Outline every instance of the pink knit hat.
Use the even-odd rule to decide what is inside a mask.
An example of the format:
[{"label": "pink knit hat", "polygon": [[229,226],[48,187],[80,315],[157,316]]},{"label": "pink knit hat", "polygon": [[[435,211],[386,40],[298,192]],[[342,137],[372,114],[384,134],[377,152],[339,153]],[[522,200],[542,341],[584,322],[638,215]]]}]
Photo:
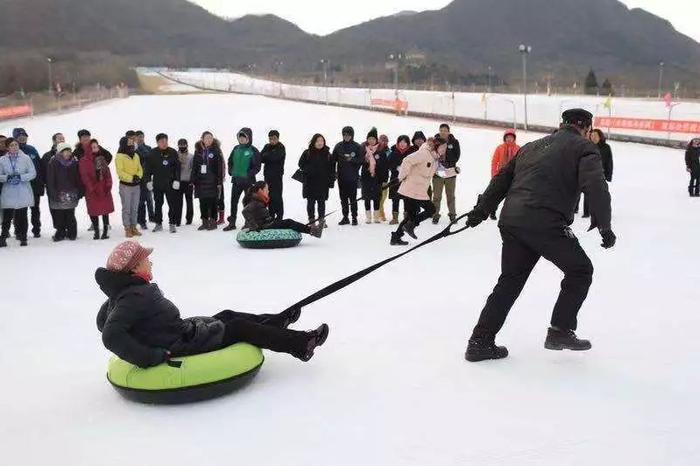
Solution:
[{"label": "pink knit hat", "polygon": [[124,241],[115,247],[108,258],[106,268],[111,271],[118,272],[129,272],[152,253],[153,248],[145,248],[135,241]]}]

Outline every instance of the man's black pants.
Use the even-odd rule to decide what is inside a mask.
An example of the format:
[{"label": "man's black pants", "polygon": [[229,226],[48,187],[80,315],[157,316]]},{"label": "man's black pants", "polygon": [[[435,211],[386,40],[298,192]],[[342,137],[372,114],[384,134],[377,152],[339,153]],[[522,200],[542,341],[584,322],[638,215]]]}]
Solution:
[{"label": "man's black pants", "polygon": [[177,215],[180,210],[179,203],[180,197],[179,193],[171,189],[167,191],[155,190],[154,189],[153,194],[155,205],[155,216],[154,221],[158,224],[162,224],[163,220],[163,209],[164,201],[167,200],[168,208],[168,219],[170,225],[176,225],[178,221]]},{"label": "man's black pants", "polygon": [[358,215],[357,186],[357,181],[345,184],[339,183],[339,192],[341,204],[342,214],[344,218],[348,218],[351,214],[353,219],[356,219]]},{"label": "man's black pants", "polygon": [[503,242],[502,253],[502,272],[494,291],[489,297],[473,332],[472,338],[492,338],[500,331],[511,308],[520,294],[532,271],[541,257],[551,262],[565,274],[561,285],[561,290],[551,318],[551,325],[563,329],[575,330],[577,326],[577,315],[587,295],[592,282],[593,268],[592,263],[569,228],[546,230],[527,230],[509,227],[501,227],[501,234]]},{"label": "man's black pants", "polygon": [[273,218],[282,219],[284,215],[283,192],[283,182],[282,177],[267,177],[264,182],[268,183],[270,200],[269,209],[270,214]]}]

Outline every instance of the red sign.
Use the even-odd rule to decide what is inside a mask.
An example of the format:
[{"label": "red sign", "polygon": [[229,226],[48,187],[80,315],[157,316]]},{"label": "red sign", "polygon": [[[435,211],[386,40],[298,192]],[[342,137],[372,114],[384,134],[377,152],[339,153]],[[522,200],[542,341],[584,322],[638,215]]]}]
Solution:
[{"label": "red sign", "polygon": [[4,107],[0,107],[0,119],[8,119],[22,117],[31,115],[33,111],[31,105],[21,105],[23,106]]},{"label": "red sign", "polygon": [[394,109],[398,112],[406,112],[408,109],[408,101],[403,101],[399,99],[371,99],[371,106],[385,107]]},{"label": "red sign", "polygon": [[661,120],[617,117],[596,117],[593,124],[597,127],[617,129],[625,129],[658,132],[689,133],[700,133],[700,121]]}]

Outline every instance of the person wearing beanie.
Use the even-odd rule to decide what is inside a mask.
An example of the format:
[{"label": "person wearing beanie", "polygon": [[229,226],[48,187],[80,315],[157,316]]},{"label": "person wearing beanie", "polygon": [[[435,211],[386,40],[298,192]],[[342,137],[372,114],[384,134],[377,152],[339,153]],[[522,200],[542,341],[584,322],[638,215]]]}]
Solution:
[{"label": "person wearing beanie", "polygon": [[238,343],[248,343],[263,349],[289,354],[305,362],[313,358],[316,348],[324,344],[329,334],[328,324],[323,324],[315,330],[307,331],[292,330],[287,327],[299,320],[301,309],[296,308],[277,314],[254,315],[225,310],[211,317],[198,317],[182,318],[179,309],[170,301],[153,281],[153,265],[150,259],[154,249],[144,247],[135,241],[125,241],[115,247],[109,256],[105,267],[98,268],[95,273],[96,282],[107,298],[98,311],[96,321],[104,346],[123,360],[142,368],[152,367],[167,362],[169,358],[186,356],[214,351]]},{"label": "person wearing beanie", "polygon": [[175,193],[177,200],[177,212],[175,213],[176,225],[181,226],[183,211],[183,207],[186,205],[185,219],[186,225],[191,225],[194,217],[193,194],[192,175],[192,171],[194,155],[189,149],[188,142],[185,138],[178,139],[178,157],[180,165],[180,187]]},{"label": "person wearing beanie", "polygon": [[54,223],[55,233],[53,237],[53,242],[59,242],[68,239],[72,241],[77,240],[77,221],[75,215],[75,210],[78,205],[81,194],[82,186],[77,159],[73,156],[71,146],[63,141],[55,146],[55,154],[48,163],[46,179],[46,188],[49,205]]},{"label": "person wearing beanie", "polygon": [[156,225],[152,232],[163,232],[163,205],[167,200],[169,228],[170,233],[176,233],[177,217],[179,200],[177,194],[180,188],[180,173],[181,167],[177,152],[169,146],[169,140],[167,134],[161,133],[156,136],[157,145],[148,156],[144,165],[144,178],[146,182],[147,189],[152,192],[155,204],[155,214],[154,218]]},{"label": "person wearing beanie", "polygon": [[[61,133],[55,133],[52,137],[52,142],[51,149],[47,152],[42,155],[41,160],[41,168],[44,178],[45,184],[47,184],[46,178],[48,171],[48,167],[49,163],[56,153],[57,145],[65,142],[65,136]],[[52,221],[55,230],[56,226],[55,220],[52,214]],[[53,211],[50,209],[51,213]]]},{"label": "person wearing beanie", "polygon": [[383,222],[380,207],[380,202],[382,194],[382,187],[388,178],[387,146],[378,138],[377,128],[372,128],[368,134],[367,139],[363,146],[365,156],[362,167],[361,176],[362,195],[366,213],[366,224],[379,223]]},{"label": "person wearing beanie", "polygon": [[273,130],[268,133],[269,143],[265,145],[261,153],[261,160],[264,167],[264,179],[269,188],[270,201],[269,210],[273,218],[280,220],[284,218],[283,187],[283,183],[284,167],[286,159],[286,149],[279,139],[280,135],[278,131]]},{"label": "person wearing beanie", "polygon": [[341,135],[343,139],[335,145],[332,154],[332,159],[335,170],[337,174],[340,202],[343,216],[339,224],[342,226],[351,224],[350,218],[352,218],[352,225],[357,227],[358,206],[357,195],[357,191],[360,178],[360,171],[364,161],[364,147],[354,141],[354,130],[351,126],[347,126],[342,129]]},{"label": "person wearing beanie", "polygon": [[143,169],[139,155],[136,151],[136,143],[129,140],[128,136],[123,136],[119,142],[119,150],[115,157],[115,162],[117,175],[120,182],[119,187],[119,191],[122,207],[122,220],[125,232],[125,236],[129,238],[141,236],[141,233],[138,228],[138,212],[141,195],[141,182],[144,176]]},{"label": "person wearing beanie", "polygon": [[[511,161],[517,154],[521,147],[516,142],[517,135],[514,129],[510,128],[504,132],[503,139],[503,143],[496,148],[492,157],[491,168],[491,178],[495,177],[497,173]],[[497,219],[495,210],[489,214],[492,221]]]},{"label": "person wearing beanie", "polygon": [[415,228],[424,221],[432,217],[435,211],[434,205],[428,193],[431,182],[437,168],[437,162],[445,153],[447,149],[447,142],[439,134],[424,143],[418,151],[405,157],[400,167],[398,179],[400,183],[398,194],[402,197],[407,214],[405,219],[400,223],[396,231],[391,234],[390,245],[403,246],[409,244],[402,239],[404,232],[416,240]]},{"label": "person wearing beanie", "polygon": [[41,222],[40,201],[45,192],[45,172],[42,167],[40,155],[35,147],[27,143],[28,139],[28,134],[24,128],[14,128],[12,134],[19,144],[20,151],[30,157],[35,167],[37,175],[31,182],[32,189],[34,196],[34,205],[30,208],[32,232],[34,238],[39,238],[41,235]]},{"label": "person wearing beanie", "polygon": [[449,215],[450,223],[456,218],[456,202],[455,198],[457,177],[459,170],[457,166],[461,153],[459,141],[451,134],[449,124],[443,123],[439,128],[441,137],[447,141],[447,152],[439,162],[438,169],[433,180],[433,201],[435,205],[435,213],[433,217],[433,224],[439,223],[443,190],[445,191]]},{"label": "person wearing beanie", "polygon": [[3,211],[2,229],[0,235],[0,247],[7,247],[6,241],[9,236],[10,225],[14,221],[16,238],[20,241],[20,246],[27,246],[28,220],[28,209],[35,204],[31,182],[37,175],[35,166],[31,158],[20,150],[19,142],[13,138],[7,138],[5,142],[8,151],[0,159],[0,182],[3,186],[0,196],[0,207]]},{"label": "person wearing beanie", "polygon": [[217,202],[223,190],[224,168],[224,158],[220,143],[210,131],[205,131],[195,146],[191,180],[194,187],[194,192],[199,201],[202,224],[197,231],[209,231],[217,229]]},{"label": "person wearing beanie", "polygon": [[[148,190],[146,181],[143,177],[141,181],[138,214],[138,223],[143,231],[148,229],[147,220],[154,223],[155,213],[152,192]],[[136,130],[134,135],[136,146],[136,152],[139,156],[142,167],[145,167],[148,158],[153,148],[145,143],[145,133],[141,130]]]},{"label": "person wearing beanie", "polygon": [[399,188],[398,181],[400,168],[404,158],[411,154],[411,142],[407,134],[399,136],[395,145],[391,147],[388,159],[388,168],[390,172],[390,181],[389,196],[392,200],[392,219],[389,225],[398,225],[400,208],[401,197],[398,192]]},{"label": "person wearing beanie", "polygon": [[251,128],[242,128],[237,135],[238,143],[233,149],[228,160],[228,172],[232,179],[231,202],[229,223],[224,229],[224,231],[231,231],[236,229],[236,223],[239,204],[242,196],[252,184],[256,182],[256,177],[261,168],[261,157],[259,151],[253,144],[253,134]]},{"label": "person wearing beanie", "polygon": [[[85,196],[88,214],[90,217],[94,240],[104,240],[109,238],[109,215],[115,210],[111,190],[113,185],[112,178],[106,155],[107,151],[102,148],[96,139],[90,140],[90,146],[79,161],[79,171],[82,183],[85,188]],[[100,236],[99,218],[102,217],[103,231]]]},{"label": "person wearing beanie", "polygon": [[570,228],[574,218],[574,208],[582,191],[589,199],[592,217],[591,230],[597,227],[602,237],[602,247],[608,249],[615,245],[616,237],[611,228],[611,200],[598,149],[587,137],[591,129],[593,115],[584,109],[570,109],[562,115],[563,122],[559,131],[522,147],[518,155],[496,174],[474,209],[467,214],[467,227],[476,227],[505,200],[499,223],[502,240],[502,272],[494,291],[489,297],[470,338],[465,356],[470,362],[504,358],[508,356],[507,348],[495,345],[495,338],[538,261],[543,257],[558,267],[564,274],[559,297],[555,306],[545,341],[545,349],[586,351],[591,348],[591,343],[576,336],[578,312],[586,298],[592,281],[593,265]]}]

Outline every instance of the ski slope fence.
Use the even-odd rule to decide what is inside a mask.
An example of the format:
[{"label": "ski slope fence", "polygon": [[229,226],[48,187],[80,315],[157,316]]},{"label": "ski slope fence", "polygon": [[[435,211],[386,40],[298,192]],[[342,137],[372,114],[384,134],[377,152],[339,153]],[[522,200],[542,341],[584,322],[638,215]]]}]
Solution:
[{"label": "ski slope fence", "polygon": [[[445,121],[499,127],[513,127],[523,129],[525,125],[524,96],[513,94],[486,94],[462,92],[439,92],[422,90],[355,88],[295,85],[263,79],[226,71],[202,69],[176,70],[139,68],[139,74],[158,75],[181,86],[177,90],[189,85],[193,91],[210,91],[260,95],[281,99],[386,112]],[[578,107],[587,109],[596,116],[596,123],[614,140],[672,147],[685,147],[689,139],[700,132],[700,102],[676,102],[670,105],[662,100],[570,95],[530,95],[527,99],[528,129],[537,132],[552,132],[559,126],[561,113],[568,108]],[[644,124],[633,120],[653,120],[654,124]]]}]

